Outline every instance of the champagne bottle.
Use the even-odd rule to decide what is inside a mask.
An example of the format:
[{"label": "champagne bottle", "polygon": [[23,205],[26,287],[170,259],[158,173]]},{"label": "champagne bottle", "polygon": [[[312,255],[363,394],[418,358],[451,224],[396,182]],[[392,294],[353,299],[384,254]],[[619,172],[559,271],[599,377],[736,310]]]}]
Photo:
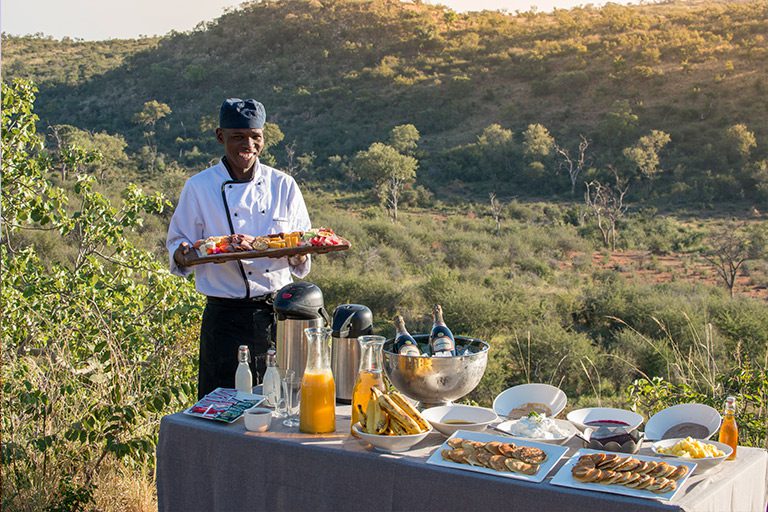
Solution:
[{"label": "champagne bottle", "polygon": [[431,351],[433,357],[450,357],[455,355],[455,340],[451,331],[444,322],[442,309],[440,305],[436,304],[433,308],[433,326],[430,334],[429,343]]},{"label": "champagne bottle", "polygon": [[239,345],[238,358],[239,363],[236,371],[235,380],[235,388],[239,391],[247,393],[252,393],[253,383],[252,373],[249,364],[250,357],[248,345]]},{"label": "champagne bottle", "polygon": [[394,323],[396,330],[396,335],[394,343],[394,350],[401,355],[415,356],[417,357],[421,355],[416,341],[410,333],[406,329],[403,317],[398,314],[395,318]]}]

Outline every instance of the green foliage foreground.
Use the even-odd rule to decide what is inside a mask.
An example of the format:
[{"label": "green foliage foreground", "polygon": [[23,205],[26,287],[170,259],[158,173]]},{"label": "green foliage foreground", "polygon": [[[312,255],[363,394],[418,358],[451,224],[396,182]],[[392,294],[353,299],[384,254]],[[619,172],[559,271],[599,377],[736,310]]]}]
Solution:
[{"label": "green foliage foreground", "polygon": [[[768,391],[765,356],[768,339],[766,304],[746,298],[731,299],[722,290],[678,282],[662,286],[634,285],[611,273],[590,268],[595,226],[576,224],[574,208],[545,205],[543,211],[510,202],[498,227],[484,207],[470,204],[440,205],[428,212],[404,211],[396,225],[378,208],[350,207],[346,198],[307,185],[303,187],[315,225],[330,225],[354,241],[354,250],[317,258],[310,278],[322,288],[328,308],[347,301],[366,304],[373,310],[377,332],[392,334],[391,319],[400,311],[413,333],[427,332],[429,305],[439,301],[455,334],[486,338],[492,345],[486,376],[469,398],[486,406],[503,388],[525,382],[552,382],[567,391],[570,408],[599,404],[636,407],[646,415],[684,400],[708,403],[719,408],[727,393],[738,396],[742,444],[765,446]],[[2,327],[2,507],[8,510],[75,510],[94,507],[97,474],[109,463],[122,464],[137,481],[151,481],[160,416],[187,407],[194,399],[198,323],[202,304],[190,281],[170,276],[163,258],[151,252],[159,235],[145,230],[169,204],[159,195],[147,195],[131,185],[112,202],[99,192],[94,178],[77,174],[57,188],[51,160],[35,130],[34,89],[28,82],[3,85],[2,126]],[[688,231],[663,235],[657,220],[625,226],[626,241],[649,239],[649,228],[660,243],[686,244],[696,236]],[[83,148],[70,148],[70,170],[95,156]]]},{"label": "green foliage foreground", "polygon": [[[193,349],[191,327],[195,327],[201,309],[189,284],[170,275],[151,253],[128,242],[126,232],[142,225],[142,214],[160,211],[168,205],[161,196],[148,196],[130,186],[118,208],[93,189],[93,179],[80,176],[71,194],[50,184],[50,165],[41,151],[32,108],[35,90],[29,83],[19,82],[3,88],[2,123],[2,210],[3,240],[1,250],[3,274],[2,299],[2,420],[3,508],[18,510],[78,509],[93,498],[93,477],[106,457],[115,457],[137,470],[151,471],[159,418],[184,406],[195,396],[193,359],[185,355]],[[26,238],[30,231],[57,231],[61,244],[77,247],[76,255],[68,260],[49,253],[52,263],[44,263],[35,245]]]}]

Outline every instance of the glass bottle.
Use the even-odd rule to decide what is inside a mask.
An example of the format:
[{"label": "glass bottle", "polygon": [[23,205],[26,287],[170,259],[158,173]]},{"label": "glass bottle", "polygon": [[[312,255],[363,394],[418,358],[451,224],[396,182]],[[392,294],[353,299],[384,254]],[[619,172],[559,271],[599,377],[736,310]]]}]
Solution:
[{"label": "glass bottle", "polygon": [[726,460],[732,460],[736,458],[737,447],[738,443],[738,430],[735,418],[736,407],[735,402],[735,397],[729,396],[725,401],[723,419],[720,429],[718,441],[733,447],[733,452]]},{"label": "glass bottle", "polygon": [[406,329],[403,317],[400,314],[395,317],[394,323],[396,330],[396,335],[394,343],[394,350],[401,355],[418,356],[420,355],[418,344],[411,334]]},{"label": "glass bottle", "polygon": [[385,340],[384,336],[370,335],[365,335],[357,338],[361,349],[361,356],[358,375],[353,389],[352,406],[352,419],[350,428],[359,421],[359,405],[363,411],[367,410],[368,403],[371,397],[371,389],[375,387],[385,392],[385,387],[383,377],[383,347]]},{"label": "glass bottle", "polygon": [[277,407],[281,391],[281,381],[276,362],[276,352],[274,348],[270,348],[267,353],[266,368],[262,385],[262,392],[266,398],[265,400],[268,406]]},{"label": "glass bottle", "polygon": [[444,322],[442,309],[440,305],[436,304],[433,308],[433,326],[430,334],[429,341],[432,357],[450,357],[455,355],[455,342],[453,334]]},{"label": "glass bottle", "polygon": [[235,377],[235,388],[239,391],[247,393],[253,393],[253,379],[249,364],[250,357],[248,345],[240,345],[238,351],[238,365]]},{"label": "glass bottle", "polygon": [[335,431],[335,384],[330,363],[330,344],[332,329],[324,327],[308,328],[304,330],[307,340],[307,364],[301,381],[300,400],[300,421],[299,428],[301,432],[310,433],[327,433]]}]

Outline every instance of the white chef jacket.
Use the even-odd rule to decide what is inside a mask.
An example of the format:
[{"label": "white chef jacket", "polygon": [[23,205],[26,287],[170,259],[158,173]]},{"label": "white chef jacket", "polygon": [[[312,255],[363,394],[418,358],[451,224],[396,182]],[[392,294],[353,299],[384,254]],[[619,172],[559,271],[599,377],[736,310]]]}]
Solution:
[{"label": "white chef jacket", "polygon": [[206,237],[239,233],[257,236],[275,233],[310,230],[311,224],[303,197],[295,181],[291,176],[260,163],[257,159],[251,181],[236,181],[232,179],[225,165],[221,162],[189,178],[185,184],[170,223],[166,243],[170,258],[170,272],[183,277],[195,271],[196,289],[207,296],[230,298],[255,297],[273,292],[292,282],[291,272],[298,277],[304,277],[309,273],[311,265],[310,257],[299,266],[290,266],[287,258],[263,258],[204,264],[179,268],[172,256],[181,242],[193,243]]}]

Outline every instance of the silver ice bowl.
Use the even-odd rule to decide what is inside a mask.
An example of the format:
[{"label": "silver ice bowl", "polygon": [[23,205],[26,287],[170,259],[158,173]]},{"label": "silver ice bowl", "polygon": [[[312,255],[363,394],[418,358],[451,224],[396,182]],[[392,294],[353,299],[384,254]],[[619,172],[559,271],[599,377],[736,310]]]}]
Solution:
[{"label": "silver ice bowl", "polygon": [[[487,358],[490,347],[487,342],[470,337],[456,336],[455,341],[460,354],[467,352],[466,354],[449,357],[423,357],[405,356],[393,352],[393,339],[388,340],[384,346],[384,369],[391,383],[401,392],[408,397],[419,402],[421,407],[426,408],[450,403],[465,396],[475,388],[483,377],[487,364]],[[412,336],[422,346],[428,342],[429,335],[421,334]]]}]

